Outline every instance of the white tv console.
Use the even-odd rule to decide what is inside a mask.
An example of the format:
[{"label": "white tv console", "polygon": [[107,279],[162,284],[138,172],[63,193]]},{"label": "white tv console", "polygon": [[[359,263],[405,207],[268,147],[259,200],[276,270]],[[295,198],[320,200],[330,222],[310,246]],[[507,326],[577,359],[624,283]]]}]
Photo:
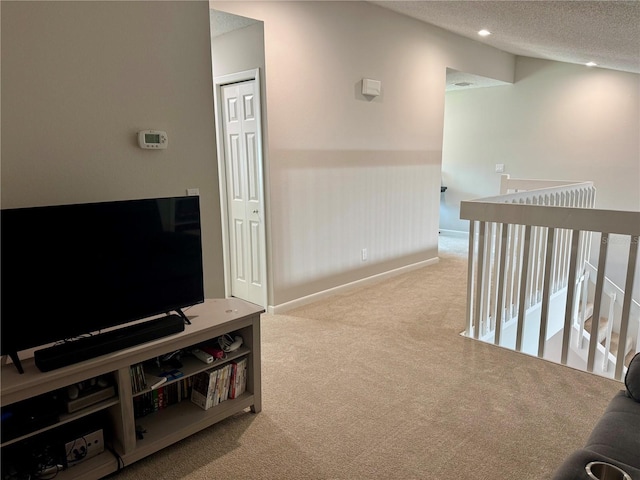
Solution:
[{"label": "white tv console", "polygon": [[[0,447],[4,449],[41,435],[55,436],[57,428],[80,420],[97,412],[104,412],[109,424],[104,426],[105,443],[109,442],[118,457],[108,450],[59,472],[56,480],[78,479],[89,480],[98,479],[153,453],[247,408],[256,413],[261,411],[260,315],[264,309],[236,298],[208,300],[185,311],[191,322],[183,332],[45,373],[38,371],[32,358],[21,361],[26,373],[20,374],[12,364],[2,365],[0,397],[2,407],[30,399],[41,394],[57,391],[86,380],[105,375],[112,376],[116,389],[116,395],[70,414],[61,413],[57,423],[3,442]],[[225,360],[216,360],[214,364],[207,364],[192,357],[183,358],[182,372],[186,378],[234,359],[247,358],[247,390],[236,399],[227,400],[207,410],[201,408],[187,399],[139,419],[134,418],[134,398],[146,392],[133,393],[130,367],[165,354],[215,340],[221,335],[232,334],[242,336],[245,344]],[[143,424],[145,432],[142,439],[136,435],[136,424]]]}]

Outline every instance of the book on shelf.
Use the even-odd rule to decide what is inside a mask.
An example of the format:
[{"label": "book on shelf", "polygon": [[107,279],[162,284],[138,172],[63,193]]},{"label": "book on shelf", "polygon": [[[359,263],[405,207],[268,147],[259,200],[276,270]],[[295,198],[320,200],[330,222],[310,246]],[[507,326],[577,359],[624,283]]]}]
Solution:
[{"label": "book on shelf", "polygon": [[217,381],[220,369],[210,369],[195,375],[192,390],[191,401],[202,408],[206,410],[217,404],[217,402],[215,398]]},{"label": "book on shelf", "polygon": [[200,407],[206,410],[227,400],[236,398],[246,390],[246,380],[247,358],[243,358],[229,363],[224,366],[207,370],[194,375],[194,381],[191,396],[191,400]]},{"label": "book on shelf", "polygon": [[236,398],[246,391],[247,369],[247,358],[245,357],[237,361],[232,362],[232,369],[228,394],[230,399]]},{"label": "book on shelf", "polygon": [[147,388],[146,385],[147,383],[143,366],[141,363],[130,366],[130,374],[132,390],[133,394],[137,394]]},{"label": "book on shelf", "polygon": [[178,403],[191,398],[192,377],[186,377],[170,384],[165,384],[155,389],[134,397],[134,417],[139,418],[144,416],[164,409]]}]

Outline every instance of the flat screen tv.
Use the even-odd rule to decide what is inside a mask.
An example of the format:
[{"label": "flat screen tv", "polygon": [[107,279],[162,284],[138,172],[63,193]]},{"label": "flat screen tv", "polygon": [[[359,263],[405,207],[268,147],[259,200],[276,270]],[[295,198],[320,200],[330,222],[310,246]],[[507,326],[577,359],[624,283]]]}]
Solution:
[{"label": "flat screen tv", "polygon": [[191,196],[10,209],[0,210],[1,258],[1,355],[11,355],[21,371],[18,352],[54,342],[66,341],[111,327],[174,311],[186,318],[181,309],[204,301],[202,253],[199,196]]}]

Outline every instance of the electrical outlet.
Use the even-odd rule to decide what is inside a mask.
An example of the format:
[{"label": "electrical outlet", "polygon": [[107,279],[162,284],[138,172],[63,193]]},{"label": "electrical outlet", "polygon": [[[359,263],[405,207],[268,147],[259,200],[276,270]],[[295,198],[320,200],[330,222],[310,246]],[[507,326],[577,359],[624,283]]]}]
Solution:
[{"label": "electrical outlet", "polygon": [[505,167],[505,165],[503,164],[495,164],[495,172],[498,173],[504,173]]},{"label": "electrical outlet", "polygon": [[363,262],[368,260],[368,253],[367,248],[363,248],[361,252],[361,259]]}]

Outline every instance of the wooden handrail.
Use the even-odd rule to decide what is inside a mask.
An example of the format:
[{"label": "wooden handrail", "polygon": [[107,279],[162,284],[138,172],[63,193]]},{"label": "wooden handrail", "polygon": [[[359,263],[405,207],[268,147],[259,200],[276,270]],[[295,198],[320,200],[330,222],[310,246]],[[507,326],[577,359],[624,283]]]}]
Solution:
[{"label": "wooden handrail", "polygon": [[544,206],[520,204],[496,203],[484,199],[476,201],[461,201],[460,218],[475,221],[503,223],[522,225],[538,226],[625,235],[640,235],[640,212],[567,207]]}]

